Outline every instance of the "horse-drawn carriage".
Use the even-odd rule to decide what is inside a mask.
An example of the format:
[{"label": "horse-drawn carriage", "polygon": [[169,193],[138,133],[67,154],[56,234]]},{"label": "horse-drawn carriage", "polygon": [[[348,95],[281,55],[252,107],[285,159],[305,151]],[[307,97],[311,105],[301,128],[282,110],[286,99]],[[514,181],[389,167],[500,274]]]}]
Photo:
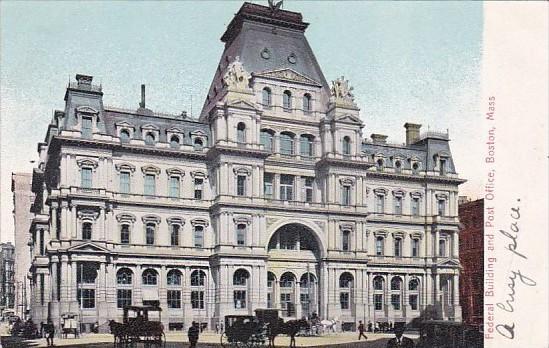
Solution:
[{"label": "horse-drawn carriage", "polygon": [[304,329],[311,328],[306,320],[291,320],[285,323],[282,318],[279,318],[277,309],[255,309],[255,316],[243,315],[233,315],[225,316],[225,330],[221,337],[221,345],[225,348],[243,348],[274,347],[274,341],[277,335],[282,334],[287,334],[291,339],[290,347],[295,347],[295,335]]},{"label": "horse-drawn carriage", "polygon": [[[130,345],[134,345],[140,342],[145,343],[145,346],[155,345],[161,347],[165,342],[165,338],[164,329],[160,319],[161,308],[150,306],[126,306],[124,309],[123,323],[119,323],[112,320],[109,323],[110,330],[114,337],[115,346],[119,344],[125,346]],[[149,312],[158,313],[158,320],[151,320],[149,317]]]}]

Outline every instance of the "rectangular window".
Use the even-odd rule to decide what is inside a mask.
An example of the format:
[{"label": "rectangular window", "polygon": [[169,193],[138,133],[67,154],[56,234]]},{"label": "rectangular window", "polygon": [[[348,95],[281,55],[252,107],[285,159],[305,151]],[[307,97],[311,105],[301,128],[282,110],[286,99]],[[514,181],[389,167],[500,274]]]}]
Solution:
[{"label": "rectangular window", "polygon": [[202,248],[204,245],[204,237],[203,235],[204,231],[204,227],[202,226],[195,226],[194,231],[194,246],[197,248]]},{"label": "rectangular window", "polygon": [[314,147],[314,143],[312,139],[307,137],[301,137],[300,142],[300,155],[304,157],[312,157],[313,155]]},{"label": "rectangular window", "polygon": [[374,304],[375,310],[379,311],[383,309],[383,295],[381,294],[374,294]]},{"label": "rectangular window", "polygon": [[87,138],[91,138],[92,136],[92,122],[93,122],[91,117],[82,117],[82,126],[81,131],[82,137]]},{"label": "rectangular window", "polygon": [[342,234],[342,250],[345,251],[349,251],[350,249],[350,231],[343,231]]},{"label": "rectangular window", "polygon": [[262,131],[260,136],[261,144],[263,144],[264,148],[265,151],[272,152],[272,135],[265,131]]},{"label": "rectangular window", "polygon": [[280,186],[280,199],[286,201],[293,200],[293,195],[294,177],[291,175],[281,175],[280,178],[281,181]]},{"label": "rectangular window", "polygon": [[402,257],[402,239],[398,238],[395,238],[394,243],[394,256],[397,257]]},{"label": "rectangular window", "polygon": [[40,299],[41,305],[44,305],[45,299],[45,279],[44,279],[45,277],[43,273],[41,273],[40,276]]},{"label": "rectangular window", "polygon": [[129,244],[130,240],[130,236],[129,225],[123,225],[121,226],[120,235],[120,240],[121,244]]},{"label": "rectangular window", "polygon": [[376,195],[376,213],[383,214],[384,212],[384,198],[386,198],[382,195]]},{"label": "rectangular window", "polygon": [[237,196],[245,196],[246,194],[246,176],[242,175],[238,175],[237,178]]},{"label": "rectangular window", "polygon": [[168,290],[167,293],[167,302],[168,308],[181,308],[181,291],[179,290]]},{"label": "rectangular window", "polygon": [[280,302],[281,308],[286,314],[286,316],[292,316],[295,312],[294,304],[293,303],[291,294],[287,293],[281,293],[280,296]]},{"label": "rectangular window", "polygon": [[81,171],[81,187],[84,188],[91,188],[92,186],[92,169],[90,168],[82,168]]},{"label": "rectangular window", "polygon": [[419,257],[419,240],[417,239],[413,239],[411,240],[412,246],[411,245],[412,252],[412,257]]},{"label": "rectangular window", "polygon": [[268,293],[267,296],[267,308],[273,308],[272,295],[272,293]]},{"label": "rectangular window", "polygon": [[191,303],[192,309],[204,309],[204,291],[200,291],[194,290],[195,291],[191,291]]},{"label": "rectangular window", "polygon": [[171,245],[174,246],[178,246],[179,244],[179,234],[180,226],[178,225],[171,225]]},{"label": "rectangular window", "polygon": [[418,197],[414,197],[413,199],[412,197],[411,208],[411,214],[414,216],[419,216],[419,199]]},{"label": "rectangular window", "polygon": [[377,256],[381,256],[384,255],[384,238],[382,237],[377,237],[376,240],[376,254]]},{"label": "rectangular window", "polygon": [[132,304],[132,290],[128,289],[117,289],[117,308],[123,308],[127,306],[131,306]]},{"label": "rectangular window", "polygon": [[342,310],[348,310],[349,308],[349,293],[347,292],[344,292],[340,293],[340,305]]},{"label": "rectangular window", "polygon": [[130,193],[130,173],[126,172],[121,172],[120,175],[120,192],[123,193]]},{"label": "rectangular window", "polygon": [[180,194],[180,178],[177,176],[171,176],[170,179],[169,192],[169,196],[173,198],[179,198]]},{"label": "rectangular window", "polygon": [[246,225],[242,224],[238,224],[237,227],[236,237],[237,245],[241,246],[245,245],[246,241]]},{"label": "rectangular window", "polygon": [[438,215],[440,216],[444,216],[445,214],[445,200],[438,200]]},{"label": "rectangular window", "polygon": [[444,159],[440,159],[439,165],[440,163],[439,174],[442,175],[446,175],[446,160]]},{"label": "rectangular window", "polygon": [[85,240],[91,240],[92,238],[92,223],[88,222],[84,222],[83,224],[82,222],[82,239]]},{"label": "rectangular window", "polygon": [[304,180],[305,200],[307,202],[312,202],[313,200],[313,188],[314,178],[310,177],[305,177]]},{"label": "rectangular window", "polygon": [[347,185],[345,185],[341,187],[342,191],[342,205],[347,205],[345,206],[351,205],[351,187]]},{"label": "rectangular window", "polygon": [[203,179],[201,178],[195,178],[194,183],[195,183],[194,198],[197,199],[202,199],[203,197]]},{"label": "rectangular window", "polygon": [[95,289],[78,289],[77,292],[77,300],[82,309],[83,308],[88,309],[95,308]]},{"label": "rectangular window", "polygon": [[282,134],[279,139],[280,139],[280,153],[283,155],[293,155],[294,153],[294,144],[293,139],[290,135]]},{"label": "rectangular window", "polygon": [[391,303],[394,310],[399,310],[401,309],[401,305],[400,296],[399,294],[392,294],[391,297]]},{"label": "rectangular window", "polygon": [[153,224],[147,224],[146,227],[146,244],[149,245],[154,245],[155,239],[155,225]]},{"label": "rectangular window", "polygon": [[439,257],[446,257],[447,253],[446,252],[446,239],[440,239],[439,242]]},{"label": "rectangular window", "polygon": [[242,309],[246,308],[246,291],[244,290],[235,290],[234,293],[233,298],[234,296],[234,308],[237,309]]},{"label": "rectangular window", "polygon": [[398,215],[402,215],[402,197],[394,197],[394,205],[395,203],[394,210],[394,214]]},{"label": "rectangular window", "polygon": [[412,295],[409,295],[409,303],[412,311],[413,310],[418,310],[418,295],[414,294],[410,294]]},{"label": "rectangular window", "polygon": [[156,176],[153,174],[146,174],[144,180],[144,194],[147,195],[155,195],[155,182]]},{"label": "rectangular window", "polygon": [[265,198],[272,199],[273,197],[273,175],[269,173],[265,173],[264,178],[264,194]]}]

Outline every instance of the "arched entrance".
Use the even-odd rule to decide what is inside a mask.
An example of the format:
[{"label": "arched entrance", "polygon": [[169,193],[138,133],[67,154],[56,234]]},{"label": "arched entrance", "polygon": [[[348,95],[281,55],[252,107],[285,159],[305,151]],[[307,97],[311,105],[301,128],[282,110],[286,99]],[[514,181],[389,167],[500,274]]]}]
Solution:
[{"label": "arched entrance", "polygon": [[285,318],[294,318],[309,317],[319,314],[319,281],[321,246],[316,235],[309,227],[298,223],[291,223],[282,226],[275,231],[268,243],[268,249],[269,259],[267,264],[268,270],[268,303],[270,307],[280,309],[280,315]]}]

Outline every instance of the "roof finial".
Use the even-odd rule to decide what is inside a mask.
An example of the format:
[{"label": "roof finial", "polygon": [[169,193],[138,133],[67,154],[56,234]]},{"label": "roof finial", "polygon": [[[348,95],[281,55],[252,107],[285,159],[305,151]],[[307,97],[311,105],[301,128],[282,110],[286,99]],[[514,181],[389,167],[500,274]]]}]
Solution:
[{"label": "roof finial", "polygon": [[283,0],[280,1],[275,4],[274,5],[274,0],[268,0],[269,7],[272,13],[274,14],[280,10],[283,4]]},{"label": "roof finial", "polygon": [[139,104],[140,108],[145,108],[145,84],[142,84],[141,87],[141,102]]}]

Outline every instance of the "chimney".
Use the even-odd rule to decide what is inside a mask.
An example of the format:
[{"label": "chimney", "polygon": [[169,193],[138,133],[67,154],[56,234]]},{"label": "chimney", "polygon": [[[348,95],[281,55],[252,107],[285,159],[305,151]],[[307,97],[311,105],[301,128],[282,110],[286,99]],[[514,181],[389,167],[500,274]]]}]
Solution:
[{"label": "chimney", "polygon": [[140,108],[145,108],[145,84],[142,84],[141,87],[141,102],[139,104]]},{"label": "chimney", "polygon": [[406,130],[406,145],[408,146],[417,142],[420,138],[420,132],[421,124],[406,123],[405,122],[404,127]]},{"label": "chimney", "polygon": [[375,133],[370,136],[373,142],[373,143],[380,144],[386,144],[386,140],[388,136],[380,134],[375,134]]}]

